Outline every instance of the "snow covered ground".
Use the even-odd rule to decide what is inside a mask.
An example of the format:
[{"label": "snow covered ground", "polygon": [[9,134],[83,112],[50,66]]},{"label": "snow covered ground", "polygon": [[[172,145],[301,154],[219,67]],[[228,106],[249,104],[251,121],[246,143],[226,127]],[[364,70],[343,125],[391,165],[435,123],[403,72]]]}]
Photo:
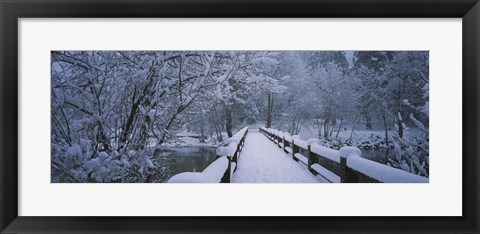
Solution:
[{"label": "snow covered ground", "polygon": [[[364,123],[357,124],[352,134],[352,124],[350,123],[344,123],[337,136],[338,127],[336,127],[332,135],[332,139],[326,140],[321,138],[321,144],[327,147],[333,148],[338,150],[341,146],[345,146],[350,138],[351,133],[352,135],[352,140],[351,145],[355,146],[363,150],[376,150],[388,148],[385,142],[385,131],[382,126],[376,126],[372,129],[365,129]],[[302,140],[306,140],[312,138],[318,138],[318,131],[316,126],[310,125],[303,126],[298,134]],[[404,133],[406,138],[418,137],[422,133],[417,127],[409,127],[407,132]],[[394,146],[391,144],[393,133],[392,129],[389,129],[388,133],[390,142],[390,149]],[[286,129],[278,129],[284,131]]]},{"label": "snow covered ground", "polygon": [[293,160],[292,157],[286,154],[278,147],[255,129],[250,129],[246,139],[245,146],[240,155],[237,171],[233,175],[232,182],[235,183],[314,183],[325,182],[320,178],[315,176],[308,171],[306,167]]},{"label": "snow covered ground", "polygon": [[[383,139],[385,135],[385,131],[382,129],[367,130],[362,126],[358,126],[353,133],[352,139],[354,143],[372,139],[373,138],[381,138]],[[298,135],[300,135],[302,139],[305,138],[305,139],[314,138],[318,138],[318,131],[315,126],[309,125],[303,127]],[[343,140],[349,140],[351,132],[351,128],[352,128],[350,124],[345,124],[340,130],[338,137]],[[332,135],[335,138],[338,128],[335,129]]]},{"label": "snow covered ground", "polygon": [[[204,146],[215,147],[219,146],[222,142],[217,141],[213,139],[212,139],[210,135],[205,136],[204,142],[200,142],[200,135],[197,133],[193,132],[189,132],[185,130],[183,130],[175,134],[176,137],[173,139],[168,140],[170,141],[164,143],[163,146],[174,147],[198,146]],[[228,136],[226,132],[222,132],[222,135],[223,139],[228,139]]]}]

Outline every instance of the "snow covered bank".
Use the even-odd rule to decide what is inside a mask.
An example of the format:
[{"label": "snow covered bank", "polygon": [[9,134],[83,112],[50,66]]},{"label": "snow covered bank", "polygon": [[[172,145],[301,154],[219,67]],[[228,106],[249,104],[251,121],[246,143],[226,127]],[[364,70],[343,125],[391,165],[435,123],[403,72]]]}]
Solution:
[{"label": "snow covered bank", "polygon": [[[213,138],[209,136],[203,136],[203,137],[199,134],[194,132],[182,131],[176,133],[174,138],[170,139],[162,144],[162,147],[185,147],[192,146],[203,147],[201,146],[210,147],[217,147],[222,144],[222,141],[217,141],[213,136]],[[227,134],[228,133],[224,132],[222,133],[223,139],[227,139]],[[156,145],[156,141],[153,145],[154,146]]]}]

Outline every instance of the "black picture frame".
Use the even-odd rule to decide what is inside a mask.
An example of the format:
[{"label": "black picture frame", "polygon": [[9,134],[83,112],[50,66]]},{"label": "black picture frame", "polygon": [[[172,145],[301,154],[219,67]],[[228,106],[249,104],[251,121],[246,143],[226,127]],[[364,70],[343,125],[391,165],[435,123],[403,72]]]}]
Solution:
[{"label": "black picture frame", "polygon": [[[383,232],[387,233],[406,232],[424,233],[426,232],[479,233],[479,162],[478,158],[479,138],[479,83],[480,5],[477,0],[301,0],[167,0],[121,0],[117,1],[95,0],[0,0],[1,29],[0,134],[0,233],[93,233],[238,233],[282,233]],[[462,77],[463,137],[463,217],[457,217],[26,217],[18,215],[18,116],[18,18],[77,17],[99,18],[142,17],[323,17],[424,18],[462,18],[463,79]],[[43,202],[40,196],[37,201]]]}]

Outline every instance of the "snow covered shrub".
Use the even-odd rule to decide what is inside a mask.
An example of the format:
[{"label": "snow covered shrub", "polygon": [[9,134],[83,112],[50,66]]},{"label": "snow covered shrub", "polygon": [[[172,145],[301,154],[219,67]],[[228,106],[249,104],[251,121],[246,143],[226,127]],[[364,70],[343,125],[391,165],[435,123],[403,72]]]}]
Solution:
[{"label": "snow covered shrub", "polygon": [[[393,132],[394,158],[389,160],[389,165],[409,172],[427,177],[429,176],[429,133],[424,124],[415,118],[413,114],[410,114],[410,119],[416,126],[420,132],[419,134],[412,134],[411,137],[408,133],[409,128],[407,128],[403,122],[400,113],[395,124],[396,131]],[[403,131],[404,135],[400,137],[398,129],[399,129],[399,124],[402,124]]]},{"label": "snow covered shrub", "polygon": [[57,146],[52,146],[52,182],[57,183],[68,183],[73,182],[77,183],[94,182],[121,182],[125,183],[142,182],[147,182],[154,174],[163,172],[155,170],[160,166],[154,164],[150,155],[144,151],[137,153],[131,150],[124,154],[119,154],[117,151],[109,155],[105,152],[101,152],[93,155],[92,151],[82,151],[81,145],[75,145],[64,150]]}]

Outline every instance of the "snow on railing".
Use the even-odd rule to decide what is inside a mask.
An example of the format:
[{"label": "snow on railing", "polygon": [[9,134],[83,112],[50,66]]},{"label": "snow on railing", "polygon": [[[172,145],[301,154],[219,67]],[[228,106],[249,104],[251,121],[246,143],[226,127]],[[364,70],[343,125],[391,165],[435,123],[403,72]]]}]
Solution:
[{"label": "snow on railing", "polygon": [[312,143],[314,144],[310,144],[311,150],[314,153],[321,156],[338,163],[340,163],[340,152],[337,150],[332,149],[324,146],[322,146],[317,143]]},{"label": "snow on railing", "polygon": [[229,161],[226,157],[220,157],[209,165],[208,167],[201,172],[186,172],[178,174],[172,177],[168,181],[168,183],[219,183],[224,174],[227,169]]},{"label": "snow on railing", "polygon": [[178,174],[172,177],[168,181],[168,183],[229,183],[234,171],[235,171],[238,164],[238,160],[239,156],[244,144],[245,138],[248,132],[248,126],[239,131],[230,138],[225,141],[225,146],[219,147],[217,149],[217,159],[209,165],[206,169],[201,172],[186,172]]},{"label": "snow on railing", "polygon": [[334,183],[347,183],[370,182],[393,183],[428,183],[430,179],[366,159],[361,157],[361,151],[356,147],[347,146],[337,150],[332,149],[320,145],[318,139],[310,139],[306,141],[301,140],[296,136],[290,136],[290,134],[269,128],[260,128],[261,132],[281,148],[287,153],[292,155],[293,159],[306,165],[313,174],[321,176],[328,181]]},{"label": "snow on railing", "polygon": [[[387,183],[427,183],[429,182],[428,178],[413,174],[400,169],[395,168],[366,159],[361,157],[361,154],[355,153],[347,154],[347,156],[342,155],[342,158],[347,157],[346,163],[347,167],[357,172],[359,172],[372,178],[380,182]],[[343,149],[345,148],[341,148],[340,151]]]}]

